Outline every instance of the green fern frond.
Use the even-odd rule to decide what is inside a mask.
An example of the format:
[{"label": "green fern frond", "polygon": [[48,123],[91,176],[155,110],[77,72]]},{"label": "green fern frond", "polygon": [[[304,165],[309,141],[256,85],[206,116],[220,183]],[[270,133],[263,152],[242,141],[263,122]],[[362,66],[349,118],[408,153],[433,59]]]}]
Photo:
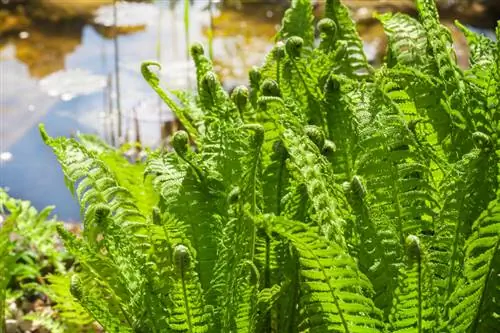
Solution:
[{"label": "green fern frond", "polygon": [[312,5],[310,0],[293,0],[290,8],[285,13],[281,27],[281,29],[277,36],[280,40],[285,40],[293,36],[297,36],[302,38],[305,46],[312,47],[314,40],[314,29],[313,22],[314,18]]},{"label": "green fern frond", "polygon": [[425,332],[434,331],[436,324],[436,318],[437,314],[435,309],[434,298],[435,292],[432,282],[432,278],[429,273],[424,246],[416,235],[409,235],[406,239],[406,261],[405,265],[401,270],[399,285],[395,293],[393,305],[390,317],[390,326],[391,332]]},{"label": "green fern frond", "polygon": [[66,325],[74,327],[88,326],[94,321],[87,312],[82,306],[82,305],[75,300],[70,293],[70,289],[72,274],[68,274],[66,275],[49,275],[47,278],[49,284],[43,288],[43,289],[50,299],[50,300],[56,304],[52,307],[56,312],[59,319]]},{"label": "green fern frond", "polygon": [[495,52],[496,47],[495,42],[483,35],[473,32],[459,22],[455,20],[455,24],[460,30],[464,35],[467,41],[469,47],[470,55],[469,61],[471,66],[480,65],[484,66],[488,66],[495,61]]},{"label": "green fern frond", "polygon": [[[221,192],[213,193],[208,189],[216,179],[211,179],[196,166],[192,167],[181,158],[179,154],[172,154],[165,155],[159,154],[149,160],[145,173],[153,175],[152,181],[157,192],[161,194],[160,208],[169,213],[187,226],[186,234],[196,252],[197,258],[197,269],[203,290],[209,290],[217,253],[217,240],[222,227],[218,211],[219,207],[213,204],[214,200],[222,200]],[[196,157],[186,151],[183,156],[190,155],[189,159],[196,160]],[[178,147],[178,153],[182,147]]]},{"label": "green fern frond", "polygon": [[61,323],[57,322],[49,313],[35,312],[25,315],[22,319],[32,321],[32,325],[35,327],[42,327],[48,330],[52,333],[65,333],[64,327]]},{"label": "green fern frond", "polygon": [[494,330],[500,325],[499,317],[500,311],[500,306],[498,302],[500,281],[497,270],[500,259],[500,206],[497,198],[489,203],[488,207],[474,223],[471,236],[467,240],[465,246],[464,278],[451,296],[449,307],[449,320],[446,325],[460,331],[467,332],[480,332]]},{"label": "green fern frond", "polygon": [[210,324],[211,326],[209,313],[205,308],[202,294],[202,290],[193,265],[193,258],[187,247],[181,244],[174,247],[173,258],[174,277],[171,277],[172,281],[170,296],[171,307],[169,309],[169,316],[167,322],[170,329],[174,332],[198,333],[209,332]]},{"label": "green fern frond", "polygon": [[388,67],[393,67],[398,64],[410,66],[418,68],[429,66],[430,59],[427,54],[427,37],[424,29],[420,23],[415,19],[407,15],[399,13],[394,14],[390,13],[376,16],[378,20],[382,23],[385,32],[389,40],[387,56],[387,63]]},{"label": "green fern frond", "polygon": [[[200,130],[199,126],[202,116],[196,108],[187,107],[183,107],[177,104],[169,94],[171,92],[165,92],[160,86],[160,80],[157,74],[150,69],[150,65],[161,69],[161,65],[159,63],[152,61],[147,62],[143,62],[141,66],[141,72],[145,80],[160,97],[181,122],[185,128],[189,130],[194,140],[198,135]],[[176,94],[180,97],[184,97],[184,94]],[[184,100],[185,104],[186,100]]]},{"label": "green fern frond", "polygon": [[282,141],[275,141],[272,147],[272,152],[270,156],[270,161],[263,172],[263,177],[262,181],[263,185],[263,211],[269,213],[273,213],[280,216],[283,210],[282,201],[283,195],[285,194],[288,181],[288,176],[286,166],[286,159],[289,157]]},{"label": "green fern frond", "polygon": [[349,249],[352,256],[358,258],[358,265],[360,269],[372,282],[375,293],[374,302],[380,309],[384,309],[386,319],[392,304],[395,291],[398,285],[399,271],[402,264],[400,243],[396,229],[391,220],[386,218],[376,207],[371,207],[370,203],[376,202],[369,191],[365,187],[361,177],[355,176],[350,182],[344,183],[345,191],[352,209],[352,213],[355,220],[351,222],[349,226],[352,230],[346,234]]},{"label": "green fern frond", "polygon": [[343,235],[344,222],[337,212],[336,205],[337,201],[326,185],[333,175],[329,177],[327,173],[322,173],[321,165],[325,164],[324,169],[329,170],[328,165],[323,157],[319,152],[319,148],[306,137],[298,135],[291,130],[286,130],[283,136],[283,140],[291,158],[287,162],[287,166],[290,172],[300,179],[306,187],[308,195],[311,199],[311,205],[313,208],[313,219],[318,225],[327,238],[333,239],[340,247],[345,247],[345,242]]},{"label": "green fern frond", "polygon": [[435,275],[447,278],[442,280],[443,284],[437,283],[444,294],[444,299],[447,299],[455,288],[461,276],[457,268],[463,265],[464,256],[463,247],[472,230],[472,224],[487,207],[489,202],[495,198],[494,192],[497,187],[495,180],[497,170],[496,161],[492,160],[491,152],[486,149],[474,149],[455,164],[451,172],[444,177],[440,190],[444,198],[440,214],[440,226],[437,230],[433,241],[433,251],[430,255],[431,262],[434,266]]},{"label": "green fern frond", "polygon": [[342,72],[337,74],[344,74],[350,77],[363,77],[369,75],[373,70],[369,64],[363,49],[363,45],[356,28],[355,24],[350,15],[347,7],[338,0],[326,0],[326,10],[325,8],[326,17],[332,19],[335,23],[338,29],[337,36],[337,43],[341,42],[345,42],[345,58],[343,59]]},{"label": "green fern frond", "polygon": [[[80,276],[74,275],[72,278],[70,287],[71,293],[102,326],[109,332],[114,332],[118,333],[127,332],[134,332],[131,322],[126,318],[124,319],[122,314],[118,312],[119,310],[119,300],[115,299],[111,296],[105,294],[105,291],[96,286],[92,287],[93,283],[89,284],[85,283]],[[111,306],[112,302],[115,306]]]},{"label": "green fern frond", "polygon": [[110,169],[116,177],[118,184],[128,190],[142,215],[145,216],[151,212],[152,208],[158,201],[158,197],[154,191],[151,183],[143,178],[145,170],[145,165],[143,162],[129,163],[125,157],[119,152],[111,152],[100,153],[99,157]]},{"label": "green fern frond", "polygon": [[109,152],[114,150],[113,147],[109,146],[105,141],[98,137],[94,135],[93,135],[78,133],[77,136],[78,141],[82,143],[82,145],[88,149],[90,151],[98,153]]},{"label": "green fern frond", "polygon": [[120,272],[119,268],[108,258],[101,253],[97,253],[81,239],[79,239],[68,231],[63,226],[58,226],[58,231],[59,235],[64,242],[65,248],[78,259],[81,265],[85,267],[88,271],[98,277],[102,284],[106,284],[108,288],[110,288],[116,296],[122,299],[126,299],[130,298],[129,291],[125,285],[126,278],[122,276],[123,272]]},{"label": "green fern frond", "polygon": [[[14,272],[17,258],[18,257],[11,252],[14,246],[10,239],[11,233],[14,229],[14,225],[15,215],[2,222],[0,226],[0,296],[0,330],[6,331],[5,325],[6,305],[7,287]],[[3,210],[3,205],[0,206]]]},{"label": "green fern frond", "polygon": [[354,162],[356,159],[356,147],[358,143],[358,127],[359,121],[356,113],[359,109],[354,103],[349,92],[358,88],[354,82],[343,77],[331,75],[328,79],[325,85],[325,100],[326,118],[328,130],[328,139],[332,141],[335,145],[335,150],[333,153],[332,164],[334,167],[334,173],[338,178],[339,182],[350,180],[352,178],[354,170]]},{"label": "green fern frond", "polygon": [[302,289],[300,304],[301,330],[308,330],[312,332],[353,332],[357,331],[372,332],[380,332],[383,327],[380,311],[376,308],[369,297],[372,291],[371,283],[358,269],[351,257],[335,244],[330,244],[317,233],[319,229],[300,223],[291,221],[281,218],[272,219],[273,231],[289,241],[297,252],[300,268],[300,282]]}]

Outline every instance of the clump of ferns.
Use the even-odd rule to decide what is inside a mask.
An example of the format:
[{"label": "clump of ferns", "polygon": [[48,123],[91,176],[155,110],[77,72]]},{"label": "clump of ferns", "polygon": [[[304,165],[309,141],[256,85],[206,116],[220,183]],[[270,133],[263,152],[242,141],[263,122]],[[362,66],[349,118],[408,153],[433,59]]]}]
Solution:
[{"label": "clump of ferns", "polygon": [[[494,332],[499,326],[500,207],[498,203],[498,118],[500,94],[500,44],[461,27],[470,45],[471,58],[470,69],[460,69],[450,52],[451,42],[448,31],[440,25],[433,0],[417,0],[419,20],[402,14],[378,16],[389,37],[387,61],[380,69],[371,68],[347,8],[337,0],[326,0],[325,17],[318,22],[319,44],[316,40],[310,0],[294,0],[284,17],[277,44],[262,64],[249,72],[249,87],[239,86],[230,94],[225,92],[202,46],[196,43],[190,51],[196,65],[197,93],[162,90],[154,62],[144,62],[141,74],[181,121],[186,131],[178,131],[172,139],[173,151],[156,151],[132,169],[120,167],[108,149],[97,150],[75,140],[50,138],[42,129],[44,140],[55,150],[68,182],[81,202],[85,231],[82,240],[60,231],[70,252],[79,257],[82,264],[74,295],[109,332]],[[127,170],[127,182],[120,176]]]}]

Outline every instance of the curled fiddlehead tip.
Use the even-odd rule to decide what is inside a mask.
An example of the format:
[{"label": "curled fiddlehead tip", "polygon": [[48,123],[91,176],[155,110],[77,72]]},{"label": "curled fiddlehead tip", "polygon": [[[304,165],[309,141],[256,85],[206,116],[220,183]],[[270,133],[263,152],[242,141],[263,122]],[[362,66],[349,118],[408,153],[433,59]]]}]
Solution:
[{"label": "curled fiddlehead tip", "polygon": [[325,141],[322,151],[321,149],[321,154],[324,156],[329,157],[333,155],[336,150],[336,146],[334,142],[329,140],[325,140]]},{"label": "curled fiddlehead tip", "polygon": [[277,82],[271,79],[266,79],[262,84],[261,90],[263,95],[266,96],[271,96],[280,97],[281,95],[280,89]]},{"label": "curled fiddlehead tip", "polygon": [[83,294],[82,285],[82,284],[81,280],[77,274],[75,274],[71,277],[70,286],[70,293],[77,299],[81,299]]},{"label": "curled fiddlehead tip", "polygon": [[366,190],[364,186],[360,177],[356,175],[355,175],[351,181],[351,182],[350,186],[353,193],[354,194],[359,198],[363,198],[366,194]]},{"label": "curled fiddlehead tip", "polygon": [[335,52],[335,61],[340,61],[345,58],[347,54],[347,50],[348,46],[346,41],[342,40],[343,41],[338,41],[338,46]]},{"label": "curled fiddlehead tip", "polygon": [[263,142],[264,138],[264,128],[262,125],[258,124],[247,124],[241,127],[244,129],[254,131],[254,137],[255,143],[257,146],[261,146]]},{"label": "curled fiddlehead tip", "polygon": [[246,86],[240,85],[235,88],[231,96],[233,101],[240,110],[245,109],[246,105],[248,101],[249,92]]},{"label": "curled fiddlehead tip", "polygon": [[330,76],[326,82],[325,88],[326,92],[326,93],[331,92],[335,92],[339,91],[340,87],[340,83],[335,77],[331,76]]},{"label": "curled fiddlehead tip", "polygon": [[325,143],[325,136],[323,132],[318,126],[312,125],[308,125],[305,127],[305,131],[307,135],[314,143],[318,148],[321,152],[323,148]]},{"label": "curled fiddlehead tip", "polygon": [[191,46],[190,51],[191,55],[194,59],[195,58],[204,54],[204,49],[201,43],[195,43]]},{"label": "curled fiddlehead tip", "polygon": [[153,207],[152,214],[152,220],[154,225],[161,225],[161,213],[159,208],[157,207]]},{"label": "curled fiddlehead tip", "polygon": [[411,132],[415,133],[416,128],[418,124],[423,120],[420,119],[413,119],[408,122],[408,128]]},{"label": "curled fiddlehead tip", "polygon": [[284,44],[281,40],[280,42],[278,42],[273,50],[274,59],[278,60],[283,58],[285,55],[285,42]]},{"label": "curled fiddlehead tip", "polygon": [[151,70],[151,66],[155,67],[159,70],[161,70],[161,64],[155,61],[151,60],[152,61],[146,61],[142,62],[141,67],[141,72],[144,78],[149,82],[149,80],[156,78],[157,80],[157,75]]},{"label": "curled fiddlehead tip", "polygon": [[173,253],[173,257],[174,263],[177,269],[182,272],[188,267],[189,267],[191,260],[191,256],[188,248],[181,244],[179,244],[175,246]]},{"label": "curled fiddlehead tip", "polygon": [[230,204],[234,204],[238,202],[240,194],[240,188],[237,186],[230,191],[230,192],[228,196],[228,203]]},{"label": "curled fiddlehead tip", "polygon": [[410,235],[406,237],[405,243],[406,251],[409,258],[413,260],[415,259],[419,259],[421,255],[421,249],[419,237],[418,237],[414,235]]},{"label": "curled fiddlehead tip", "polygon": [[293,36],[288,39],[285,46],[287,54],[291,57],[298,57],[300,56],[303,45],[304,42],[302,38],[297,36]]},{"label": "curled fiddlehead tip", "polygon": [[347,181],[344,181],[342,184],[342,188],[345,194],[346,194],[350,193],[351,189],[351,183]]},{"label": "curled fiddlehead tip", "polygon": [[317,26],[320,33],[323,33],[330,37],[335,35],[337,30],[337,27],[335,23],[332,19],[328,18],[324,18],[319,21]]},{"label": "curled fiddlehead tip", "polygon": [[44,143],[48,143],[50,140],[50,136],[48,134],[45,129],[45,125],[42,123],[40,123],[38,127],[39,127],[40,134],[44,142]]},{"label": "curled fiddlehead tip", "polygon": [[288,153],[287,152],[284,142],[281,140],[277,140],[273,143],[273,147],[272,148],[274,153],[279,156],[282,156]]},{"label": "curled fiddlehead tip", "polygon": [[172,145],[177,154],[181,155],[179,156],[183,156],[186,154],[188,147],[189,137],[186,131],[180,130],[175,133],[172,140]]},{"label": "curled fiddlehead tip", "polygon": [[257,66],[253,66],[249,72],[249,76],[250,82],[253,86],[259,86],[261,79],[261,73]]},{"label": "curled fiddlehead tip", "polygon": [[107,205],[103,204],[98,204],[95,209],[94,218],[95,216],[95,221],[97,225],[101,225],[105,223],[106,222],[106,218],[110,215],[111,211],[109,207]]},{"label": "curled fiddlehead tip", "polygon": [[491,138],[487,134],[477,131],[472,134],[473,139],[475,143],[479,148],[483,149],[492,147],[492,142]]},{"label": "curled fiddlehead tip", "polygon": [[203,87],[209,91],[212,95],[217,90],[218,80],[217,75],[213,72],[207,72],[203,78],[202,83]]}]

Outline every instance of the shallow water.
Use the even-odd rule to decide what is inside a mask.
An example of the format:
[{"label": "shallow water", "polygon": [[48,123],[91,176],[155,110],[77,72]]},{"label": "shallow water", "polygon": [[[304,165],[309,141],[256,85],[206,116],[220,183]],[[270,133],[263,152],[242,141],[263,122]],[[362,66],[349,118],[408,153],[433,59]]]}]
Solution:
[{"label": "shallow water", "polygon": [[[3,41],[0,52],[1,109],[0,114],[0,187],[8,187],[10,195],[32,201],[37,208],[56,204],[56,215],[64,221],[79,221],[79,209],[65,186],[59,166],[50,149],[44,145],[39,135],[37,124],[44,123],[50,136],[70,136],[77,132],[94,133],[115,144],[126,139],[140,138],[142,144],[157,146],[169,131],[173,117],[159,102],[157,97],[140,75],[140,62],[151,59],[158,60],[163,66],[161,73],[165,86],[174,89],[193,88],[194,68],[187,56],[186,42],[199,41],[207,45],[207,33],[212,22],[215,26],[213,43],[215,62],[224,67],[219,73],[227,87],[246,83],[247,69],[259,63],[270,48],[280,18],[268,9],[245,16],[241,12],[228,10],[221,13],[214,7],[211,15],[207,8],[209,1],[200,0],[191,2],[189,40],[185,35],[183,2],[162,1],[118,15],[118,25],[130,19],[148,18],[137,32],[117,36],[118,51],[116,55],[114,41],[108,30],[100,33],[93,25],[71,24],[55,27],[38,25]],[[122,127],[121,134],[117,129],[117,94],[120,98]],[[118,58],[119,88],[118,94],[115,85],[115,54]],[[139,133],[134,132],[138,123]]]}]

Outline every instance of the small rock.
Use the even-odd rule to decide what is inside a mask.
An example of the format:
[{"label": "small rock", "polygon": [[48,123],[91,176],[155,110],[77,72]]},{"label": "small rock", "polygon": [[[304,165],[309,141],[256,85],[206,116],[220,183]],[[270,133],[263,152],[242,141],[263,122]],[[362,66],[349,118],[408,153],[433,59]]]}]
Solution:
[{"label": "small rock", "polygon": [[[16,303],[14,302],[10,302],[8,306],[8,310],[11,314],[15,314],[16,313],[18,309]],[[2,218],[0,215],[0,220],[1,222]]]},{"label": "small rock", "polygon": [[18,327],[23,331],[31,331],[32,325],[33,327],[33,322],[28,320],[22,320],[18,323]]},{"label": "small rock", "polygon": [[17,321],[12,319],[7,319],[6,322],[6,333],[16,333],[17,325]]}]

